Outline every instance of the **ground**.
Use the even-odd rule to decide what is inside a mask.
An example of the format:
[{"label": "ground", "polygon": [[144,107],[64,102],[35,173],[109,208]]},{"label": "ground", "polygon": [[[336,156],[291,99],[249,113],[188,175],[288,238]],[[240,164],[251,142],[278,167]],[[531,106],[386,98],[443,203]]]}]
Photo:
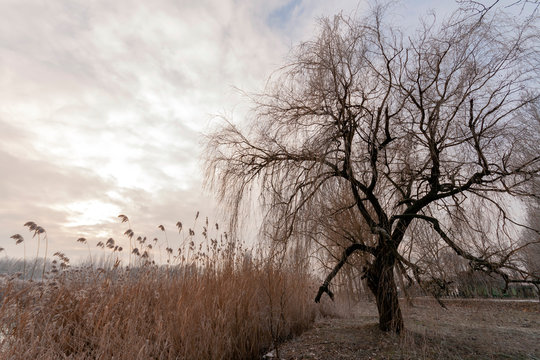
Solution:
[{"label": "ground", "polygon": [[432,299],[423,298],[414,300],[413,305],[406,305],[402,300],[402,307],[406,329],[401,336],[385,334],[378,330],[375,304],[371,302],[363,302],[350,308],[350,316],[339,318],[320,318],[313,328],[300,336],[281,345],[278,349],[279,359],[296,360],[389,359],[540,359],[540,303],[536,301],[476,300],[446,300],[447,310],[443,309]]}]

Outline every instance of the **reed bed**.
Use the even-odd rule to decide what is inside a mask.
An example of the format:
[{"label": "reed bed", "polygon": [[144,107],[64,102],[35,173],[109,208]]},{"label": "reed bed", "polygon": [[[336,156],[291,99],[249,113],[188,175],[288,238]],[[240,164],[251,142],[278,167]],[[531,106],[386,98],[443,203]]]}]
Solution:
[{"label": "reed bed", "polygon": [[232,261],[220,266],[202,266],[198,264],[170,267],[149,266],[130,269],[71,269],[46,282],[8,281],[2,285],[0,315],[1,329],[0,358],[19,359],[45,358],[53,359],[256,359],[284,339],[289,338],[308,328],[316,316],[309,276],[292,267],[263,260]]},{"label": "reed bed", "polygon": [[[186,247],[177,249],[175,257],[167,242],[166,257],[156,252],[159,242],[155,239],[151,247],[145,237],[132,242],[133,232],[128,228],[130,258],[127,264],[123,262],[118,253],[123,250],[111,238],[105,243],[99,241],[97,247],[111,249],[106,258],[78,266],[70,265],[68,256],[56,251],[48,272],[43,265],[42,278],[38,281],[24,272],[2,277],[0,281],[0,359],[255,359],[272,349],[279,352],[279,344],[309,328],[317,316],[329,312],[328,305],[318,305],[313,302],[315,284],[306,267],[296,264],[285,256],[255,255],[228,239],[226,235],[213,240],[208,234],[208,219],[202,233],[204,240],[197,245],[192,228],[182,240]],[[165,265],[153,261],[159,256],[167,260]],[[86,238],[79,238],[77,242],[88,246]],[[21,235],[13,235],[15,240],[23,240]],[[122,222],[130,222],[121,214]],[[176,226],[181,233],[182,227],[179,222]]]}]

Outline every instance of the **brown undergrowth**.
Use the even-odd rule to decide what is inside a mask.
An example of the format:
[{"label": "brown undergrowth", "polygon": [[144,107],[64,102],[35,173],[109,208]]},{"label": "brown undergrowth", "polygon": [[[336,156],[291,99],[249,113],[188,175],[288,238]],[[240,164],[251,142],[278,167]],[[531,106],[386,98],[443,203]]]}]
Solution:
[{"label": "brown undergrowth", "polygon": [[71,269],[43,283],[13,280],[4,282],[1,288],[0,322],[1,326],[0,359],[60,358],[85,359],[251,359],[259,357],[276,343],[300,333],[312,324],[317,310],[312,301],[313,289],[308,288],[311,281],[308,275],[291,266],[270,261],[231,257],[228,261],[196,263],[165,267],[149,266],[129,269],[117,267],[108,269]]},{"label": "brown undergrowth", "polygon": [[[257,359],[284,341],[299,334],[311,326],[317,316],[332,313],[331,304],[317,305],[312,301],[316,285],[306,265],[295,260],[284,251],[250,250],[220,231],[218,223],[211,227],[208,218],[197,228],[198,211],[192,227],[184,230],[181,221],[176,223],[177,238],[170,241],[163,225],[158,226],[166,240],[136,236],[126,215],[117,216],[130,227],[124,233],[125,239],[118,241],[112,239],[96,242],[102,257],[92,256],[88,239],[81,237],[76,241],[88,248],[90,261],[75,267],[63,252],[56,252],[52,261],[47,262],[47,248],[42,258],[38,250],[33,268],[40,259],[43,264],[41,278],[27,272],[26,257],[22,258],[23,268],[0,276],[0,359]],[[48,233],[33,222],[24,224],[38,241]],[[12,236],[18,245],[26,243],[19,233]],[[181,244],[173,250],[173,243]]]}]

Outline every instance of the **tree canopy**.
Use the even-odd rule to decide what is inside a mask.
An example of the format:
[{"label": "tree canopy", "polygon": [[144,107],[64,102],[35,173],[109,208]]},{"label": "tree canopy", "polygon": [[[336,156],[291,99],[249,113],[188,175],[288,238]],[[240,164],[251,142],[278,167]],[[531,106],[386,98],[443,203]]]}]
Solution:
[{"label": "tree canopy", "polygon": [[[222,201],[233,210],[233,223],[241,217],[243,198],[254,191],[260,195],[260,202],[265,210],[264,229],[279,241],[311,241],[337,234],[347,244],[341,257],[320,288],[316,300],[325,292],[332,296],[329,283],[351,254],[358,251],[367,253],[365,276],[378,304],[381,330],[400,331],[403,325],[394,278],[395,266],[420,278],[423,269],[402,253],[404,241],[414,245],[415,224],[426,224],[435,235],[429,241],[439,242],[470,263],[473,268],[500,275],[508,282],[518,280],[533,281],[516,260],[515,254],[523,245],[499,234],[509,234],[505,224],[517,224],[520,219],[509,212],[509,198],[537,196],[527,184],[539,174],[540,156],[537,151],[523,151],[523,144],[536,145],[522,119],[539,104],[539,45],[535,17],[524,17],[519,21],[491,8],[482,12],[461,9],[443,21],[424,22],[414,34],[406,35],[386,21],[386,6],[376,6],[363,18],[352,18],[342,14],[321,20],[318,36],[297,46],[292,53],[292,62],[277,71],[262,94],[253,96],[255,106],[247,130],[229,122],[208,137],[207,177]],[[477,229],[478,205],[486,208],[496,226],[489,229]],[[463,232],[453,231],[457,227],[477,230],[490,246],[480,247]],[[368,231],[354,231],[354,226],[337,226],[345,213]]]}]

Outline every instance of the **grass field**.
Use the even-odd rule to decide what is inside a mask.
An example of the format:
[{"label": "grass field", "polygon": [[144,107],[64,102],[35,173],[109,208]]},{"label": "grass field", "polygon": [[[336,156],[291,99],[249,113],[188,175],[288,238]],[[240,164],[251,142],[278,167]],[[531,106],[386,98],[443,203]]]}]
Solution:
[{"label": "grass field", "polygon": [[384,334],[377,328],[377,313],[375,304],[371,302],[363,302],[352,307],[350,311],[354,316],[322,319],[316,322],[314,328],[291,341],[285,343],[279,348],[279,354],[282,359],[309,359],[314,360],[333,359],[337,360],[352,359],[364,360],[371,359],[501,359],[540,359],[540,305],[539,301],[487,300],[463,300],[455,299],[446,301],[448,310],[443,309],[431,298],[416,298],[411,307],[403,303],[403,310],[406,329],[401,336]]}]

